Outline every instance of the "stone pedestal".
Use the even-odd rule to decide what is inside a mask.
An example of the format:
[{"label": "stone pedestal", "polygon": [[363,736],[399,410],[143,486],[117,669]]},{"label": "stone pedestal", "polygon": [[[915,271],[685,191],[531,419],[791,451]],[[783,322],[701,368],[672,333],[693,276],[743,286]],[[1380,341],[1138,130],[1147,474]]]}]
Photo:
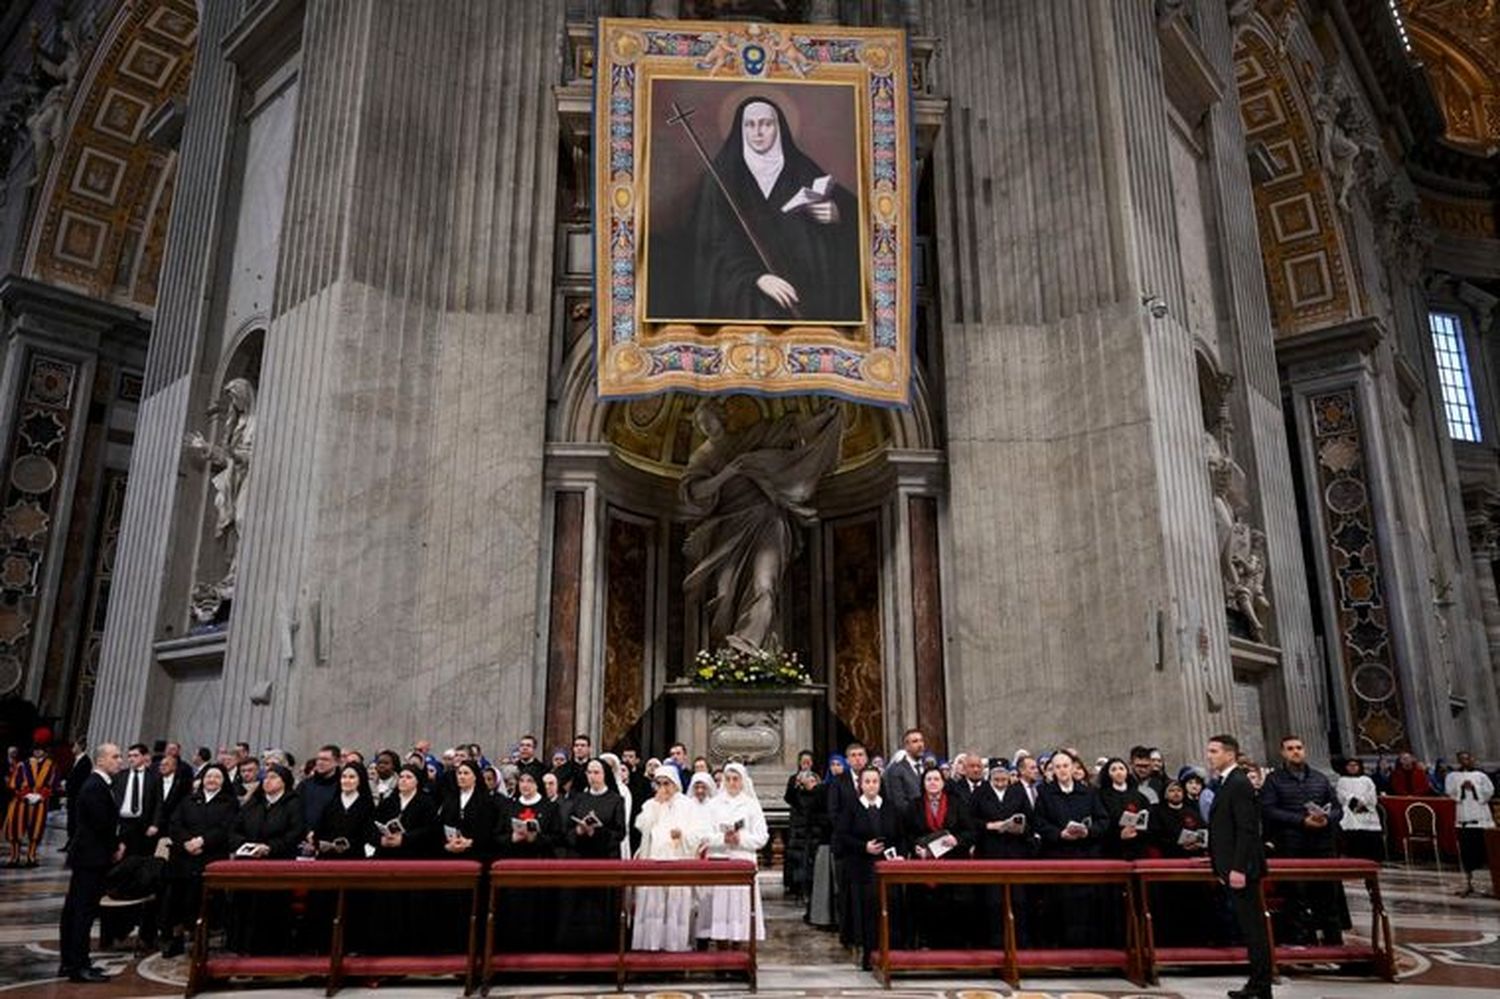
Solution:
[{"label": "stone pedestal", "polygon": [[704,755],[715,769],[735,760],[747,766],[769,823],[785,818],[788,809],[783,797],[787,780],[796,769],[798,752],[812,746],[814,709],[827,693],[824,685],[761,689],[710,688],[673,684],[664,689],[673,702],[677,740],[687,746],[690,756]]}]

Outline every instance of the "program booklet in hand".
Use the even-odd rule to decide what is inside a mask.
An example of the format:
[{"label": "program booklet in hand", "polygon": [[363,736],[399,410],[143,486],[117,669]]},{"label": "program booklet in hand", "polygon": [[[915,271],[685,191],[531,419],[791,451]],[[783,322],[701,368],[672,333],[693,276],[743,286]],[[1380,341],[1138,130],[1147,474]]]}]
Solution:
[{"label": "program booklet in hand", "polygon": [[318,841],[317,847],[320,853],[343,853],[348,851],[350,845],[348,840],[343,837],[339,837],[331,841],[323,840]]},{"label": "program booklet in hand", "polygon": [[1019,833],[1024,833],[1026,829],[1026,815],[1022,812],[1016,812],[1009,817],[1004,823]]},{"label": "program booklet in hand", "polygon": [[378,833],[382,836],[399,835],[404,834],[405,831],[399,816],[383,823],[378,820],[374,823]]},{"label": "program booklet in hand", "polygon": [[1189,829],[1183,829],[1178,838],[1178,844],[1185,848],[1192,848],[1196,846],[1203,848],[1207,847],[1208,830],[1204,829],[1195,830]]},{"label": "program booklet in hand", "polygon": [[1063,831],[1072,833],[1076,835],[1081,834],[1086,835],[1090,830],[1090,825],[1086,822],[1071,820],[1065,826]]},{"label": "program booklet in hand", "polygon": [[573,822],[578,825],[594,829],[602,827],[602,822],[597,815],[595,811],[590,810],[587,814],[581,817],[577,816],[571,816]]},{"label": "program booklet in hand", "polygon": [[539,832],[539,822],[535,819],[512,818],[511,823],[513,832],[518,833],[532,833]]},{"label": "program booklet in hand", "polygon": [[246,842],[239,847],[233,855],[235,859],[249,859],[257,856],[257,852],[261,844],[249,842]]},{"label": "program booklet in hand", "polygon": [[916,845],[923,847],[931,859],[940,859],[955,848],[958,844],[957,838],[950,832],[946,830],[939,830],[918,839]]},{"label": "program booklet in hand", "polygon": [[1143,831],[1147,828],[1149,817],[1149,811],[1140,811],[1134,812],[1126,811],[1122,813],[1118,824],[1122,828],[1134,828],[1139,831]]}]

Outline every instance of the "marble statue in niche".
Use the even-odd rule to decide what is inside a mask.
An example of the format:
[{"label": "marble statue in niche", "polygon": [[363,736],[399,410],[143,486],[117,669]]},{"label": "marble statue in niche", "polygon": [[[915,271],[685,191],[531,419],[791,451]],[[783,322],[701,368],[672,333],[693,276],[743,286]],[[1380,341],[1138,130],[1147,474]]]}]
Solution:
[{"label": "marble statue in niche", "polygon": [[195,431],[184,438],[184,454],[209,469],[215,512],[214,536],[227,569],[218,580],[201,580],[195,585],[191,598],[191,611],[197,628],[208,628],[225,623],[229,606],[233,598],[248,479],[254,450],[256,391],[249,379],[241,377],[226,382],[219,400],[207,411],[210,418],[219,418],[221,430],[217,441],[211,442]]},{"label": "marble statue in niche", "polygon": [[36,105],[25,121],[33,144],[33,174],[27,186],[34,186],[41,181],[53,154],[61,145],[65,133],[67,112],[78,83],[81,67],[80,45],[73,24],[65,19],[59,28],[64,52],[55,59],[40,49],[40,29],[33,24],[32,43],[35,61],[34,75],[38,89]]},{"label": "marble statue in niche", "polygon": [[785,571],[801,544],[799,526],[817,517],[808,503],[821,479],[837,464],[843,427],[841,409],[833,403],[808,416],[788,414],[775,421],[763,420],[731,433],[723,406],[715,399],[706,399],[695,409],[695,423],[705,438],[690,457],[679,487],[681,502],[694,521],[684,547],[689,571],[683,585],[687,594],[707,593],[711,618],[710,641],[714,648],[725,644],[743,652],[778,651],[781,646],[777,605]]},{"label": "marble statue in niche", "polygon": [[1247,476],[1233,456],[1233,428],[1227,405],[1233,376],[1219,375],[1216,380],[1217,402],[1212,420],[1204,432],[1205,461],[1209,469],[1218,559],[1226,609],[1239,617],[1249,638],[1261,643],[1266,637],[1265,617],[1271,609],[1265,590],[1265,577],[1267,569],[1264,532],[1251,526],[1248,519]]},{"label": "marble statue in niche", "polygon": [[1309,95],[1312,115],[1317,127],[1320,160],[1329,177],[1339,207],[1346,212],[1350,210],[1350,197],[1362,174],[1361,163],[1379,149],[1369,133],[1369,128],[1357,112],[1354,99],[1338,74],[1336,67],[1329,65],[1310,82]]}]

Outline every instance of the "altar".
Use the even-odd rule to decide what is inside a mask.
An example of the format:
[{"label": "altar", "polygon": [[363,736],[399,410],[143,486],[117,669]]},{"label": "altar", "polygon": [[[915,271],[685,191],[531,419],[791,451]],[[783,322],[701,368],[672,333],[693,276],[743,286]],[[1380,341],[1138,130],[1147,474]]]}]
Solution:
[{"label": "altar", "polygon": [[746,765],[769,823],[776,824],[789,812],[784,796],[787,779],[796,771],[799,751],[813,748],[815,709],[827,692],[824,684],[760,688],[705,687],[684,683],[672,683],[663,692],[672,702],[677,739],[706,757],[714,770],[733,760]]}]

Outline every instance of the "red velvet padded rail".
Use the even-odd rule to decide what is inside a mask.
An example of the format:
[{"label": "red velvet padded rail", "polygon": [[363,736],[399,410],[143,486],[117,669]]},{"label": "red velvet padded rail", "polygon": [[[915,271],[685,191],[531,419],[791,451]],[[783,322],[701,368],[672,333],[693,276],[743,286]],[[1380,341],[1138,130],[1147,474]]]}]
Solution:
[{"label": "red velvet padded rail", "polygon": [[457,860],[326,860],[304,861],[269,860],[221,860],[208,865],[204,873],[215,883],[243,880],[250,883],[268,878],[292,877],[309,882],[337,882],[352,875],[368,878],[372,875],[399,877],[444,877],[477,879],[483,868],[479,861]]},{"label": "red velvet padded rail", "polygon": [[750,966],[748,951],[669,952],[629,951],[624,956],[624,965],[627,971],[740,969],[747,970]]},{"label": "red velvet padded rail", "polygon": [[949,873],[958,870],[980,874],[1093,874],[1128,875],[1133,869],[1131,862],[1106,860],[1024,860],[1020,861],[974,860],[953,861],[949,860],[883,860],[876,863],[876,872],[901,872],[914,874]]},{"label": "red velvet padded rail", "polygon": [[491,960],[491,970],[502,972],[562,971],[594,972],[603,971],[613,972],[619,963],[616,953],[565,953],[535,952],[531,953],[496,953]]},{"label": "red velvet padded rail", "polygon": [[1367,945],[1320,946],[1299,947],[1279,946],[1273,948],[1276,962],[1283,964],[1318,963],[1331,963],[1374,960],[1377,956],[1373,946]]},{"label": "red velvet padded rail", "polygon": [[756,869],[756,865],[749,861],[725,860],[600,860],[569,859],[565,860],[499,860],[491,864],[491,870],[508,874],[532,873],[601,872],[631,872],[643,870],[662,870],[685,874],[700,873],[721,873],[727,870],[748,873]]},{"label": "red velvet padded rail", "polygon": [[1094,948],[1060,948],[1056,949],[1021,949],[1017,951],[1017,964],[1023,967],[1062,967],[1083,966],[1087,967],[1110,966],[1127,967],[1130,962],[1130,953],[1124,949]]},{"label": "red velvet padded rail", "polygon": [[1249,959],[1246,950],[1243,946],[1200,947],[1179,946],[1175,947],[1156,947],[1152,952],[1156,964],[1244,964]]},{"label": "red velvet padded rail", "polygon": [[892,969],[954,968],[1002,968],[1005,963],[1005,951],[996,949],[934,949],[930,950],[889,950],[889,964]]}]

